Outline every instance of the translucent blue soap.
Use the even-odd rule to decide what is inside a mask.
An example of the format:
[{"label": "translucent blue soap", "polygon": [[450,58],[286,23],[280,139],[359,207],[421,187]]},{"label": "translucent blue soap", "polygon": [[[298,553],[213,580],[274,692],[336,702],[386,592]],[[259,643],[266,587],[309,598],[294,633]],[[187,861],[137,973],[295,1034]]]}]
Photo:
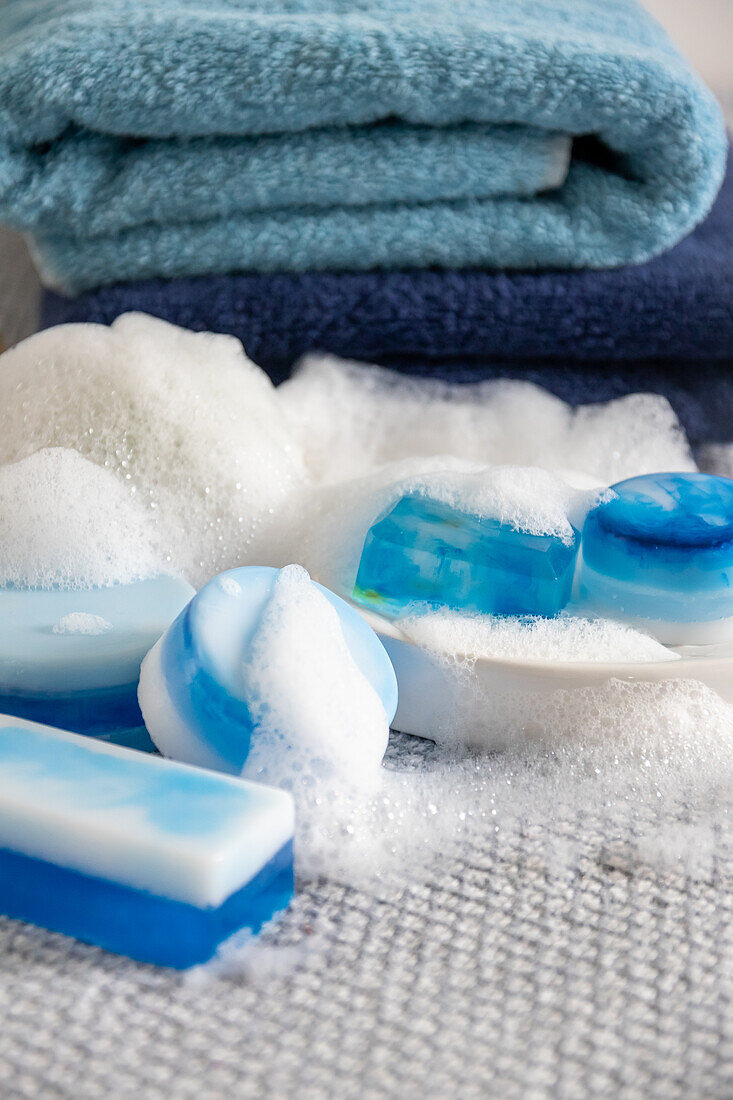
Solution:
[{"label": "translucent blue soap", "polygon": [[579,572],[579,598],[597,612],[637,623],[668,644],[703,644],[726,640],[733,636],[733,480],[700,473],[661,473],[636,477],[613,486],[613,498],[589,511],[583,530],[581,566]]},{"label": "translucent blue soap", "polygon": [[367,533],[360,561],[353,599],[384,614],[398,616],[417,603],[503,615],[526,614],[554,617],[570,600],[579,539],[575,529],[569,544],[556,535],[530,535],[496,519],[470,515],[424,496],[409,494],[402,497]]},{"label": "translucent blue soap", "polygon": [[[280,570],[268,567],[241,567],[222,574],[208,583],[192,599],[144,661],[140,684],[140,697],[146,725],[159,751],[173,758],[235,774],[242,773],[256,726],[250,709],[255,700],[249,700],[241,672]],[[358,668],[380,698],[389,722],[395,716],[397,705],[397,682],[392,664],[379,638],[354,608],[326,588],[315,585],[337,611],[344,639]]]},{"label": "translucent blue soap", "polygon": [[194,594],[194,589],[181,579],[161,576],[132,583],[80,590],[0,587],[0,712],[123,743],[140,748],[153,748],[143,726],[137,699],[138,672],[144,656]]},{"label": "translucent blue soap", "polygon": [[0,911],[142,961],[181,969],[209,960],[221,942],[243,927],[255,931],[287,905],[293,895],[293,801],[286,792],[198,769],[89,738],[0,715]]}]

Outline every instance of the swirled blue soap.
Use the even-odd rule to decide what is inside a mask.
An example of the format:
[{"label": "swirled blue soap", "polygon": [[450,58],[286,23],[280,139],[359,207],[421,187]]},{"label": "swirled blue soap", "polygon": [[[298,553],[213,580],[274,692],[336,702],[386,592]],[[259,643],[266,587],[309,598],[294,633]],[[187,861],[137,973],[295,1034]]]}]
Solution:
[{"label": "swirled blue soap", "polygon": [[0,716],[0,911],[139,960],[181,969],[209,960],[223,940],[243,927],[255,931],[289,903],[293,892],[294,803],[288,793],[22,720]]},{"label": "swirled blue soap", "polygon": [[411,492],[403,496],[367,532],[359,564],[353,596],[354,600],[385,615],[399,616],[414,605],[425,604],[499,615],[525,614],[554,617],[570,600],[579,543],[578,531],[568,524],[568,536],[528,533],[496,518],[469,514],[440,501]]},{"label": "swirled blue soap", "polygon": [[591,510],[584,523],[578,597],[597,613],[634,622],[667,644],[710,644],[733,638],[733,480],[701,473],[658,473],[631,478],[612,487],[612,498]]},{"label": "swirled blue soap", "polygon": [[[355,609],[337,595],[313,581],[302,567],[292,565],[283,570],[267,567],[240,567],[219,575],[201,589],[149,653],[142,665],[139,695],[145,723],[158,750],[174,759],[240,775],[252,751],[268,738],[268,780],[279,784],[299,752],[297,726],[303,717],[286,706],[285,693],[299,700],[298,709],[309,712],[305,736],[317,737],[317,710],[334,705],[332,698],[323,699],[325,684],[344,693],[340,672],[354,677],[352,711],[373,705],[382,714],[375,730],[374,756],[378,767],[385,749],[391,720],[397,709],[397,681],[390,659],[376,634]],[[307,652],[308,674],[303,660],[283,671],[282,659],[269,650],[271,642],[290,632],[296,629]],[[325,604],[325,615],[340,636],[335,659],[347,662],[334,668],[324,666],[334,654],[318,623]],[[301,613],[286,621],[282,603],[299,599],[309,593],[313,621]],[[270,729],[275,707],[289,712],[287,728]],[[357,729],[360,715],[354,712],[350,730],[336,730],[345,748]],[[281,671],[274,696],[270,674],[273,661]],[[327,765],[316,744],[299,748],[317,753],[319,766]],[[359,745],[357,749],[369,756],[369,745]],[[358,768],[367,761],[360,755]]]},{"label": "swirled blue soap", "polygon": [[184,580],[164,575],[128,583],[79,589],[0,586],[0,712],[141,748],[153,748],[144,728],[136,696],[141,660],[195,592]]}]

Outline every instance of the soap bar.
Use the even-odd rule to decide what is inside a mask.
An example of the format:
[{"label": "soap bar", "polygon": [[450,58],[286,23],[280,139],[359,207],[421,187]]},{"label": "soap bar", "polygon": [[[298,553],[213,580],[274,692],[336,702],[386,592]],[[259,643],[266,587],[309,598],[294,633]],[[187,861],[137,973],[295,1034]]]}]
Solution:
[{"label": "soap bar", "polygon": [[555,616],[567,603],[571,594],[579,539],[574,527],[569,543],[554,535],[531,535],[497,519],[470,515],[438,501],[414,494],[405,495],[367,531],[352,597],[358,602],[388,616],[398,616],[419,603],[490,614]]},{"label": "soap bar", "polygon": [[220,942],[242,927],[254,931],[287,905],[293,893],[292,845],[294,810],[290,794],[14,718],[0,716],[0,911],[139,960],[182,969],[210,959]]},{"label": "soap bar", "polygon": [[[243,681],[243,668],[280,570],[268,567],[240,567],[217,576],[199,591],[145,659],[140,678],[140,696],[146,725],[158,750],[173,758],[239,775],[249,754],[255,724],[251,711],[253,702]],[[336,610],[345,642],[358,668],[381,700],[386,715],[385,738],[397,708],[397,681],[390,659],[375,632],[352,606],[324,587],[311,581],[303,570],[307,583],[313,584]]]},{"label": "soap bar", "polygon": [[141,747],[153,748],[143,728],[137,697],[138,672],[144,656],[193,595],[194,589],[180,578],[161,576],[136,582],[82,590],[0,587],[0,712]]},{"label": "soap bar", "polygon": [[597,613],[634,622],[667,644],[708,644],[733,638],[733,480],[700,473],[660,473],[636,477],[612,486],[613,497],[590,511],[584,525],[577,597]]}]

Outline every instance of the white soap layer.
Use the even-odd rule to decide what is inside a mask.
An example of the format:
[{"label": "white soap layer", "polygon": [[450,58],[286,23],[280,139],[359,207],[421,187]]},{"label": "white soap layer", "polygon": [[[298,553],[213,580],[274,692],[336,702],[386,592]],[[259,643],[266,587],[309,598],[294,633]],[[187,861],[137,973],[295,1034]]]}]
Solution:
[{"label": "white soap layer", "polygon": [[9,717],[0,717],[0,847],[160,896],[202,907],[216,907],[252,879],[293,835],[294,813],[291,795],[280,791]]},{"label": "white soap layer", "polygon": [[165,635],[152,648],[142,661],[138,690],[140,708],[156,748],[166,757],[185,760],[197,766],[214,770],[227,770],[224,762],[209,744],[192,732],[171,698],[163,671],[161,659]]},{"label": "white soap layer", "polygon": [[0,588],[0,688],[3,693],[26,695],[64,694],[134,684],[137,680],[142,658],[194,595],[194,590],[180,578],[162,576],[129,583],[78,591],[63,588],[44,590]]},{"label": "white soap layer", "polygon": [[[578,597],[591,612],[596,611],[602,615],[614,615],[617,607],[619,619],[652,635],[665,645],[682,646],[716,645],[733,639],[733,616],[707,619],[685,619],[678,613],[689,609],[691,597],[683,588],[679,593],[642,586],[634,582],[608,576],[593,569],[583,558],[581,553],[576,581]],[[669,617],[663,620],[630,614],[626,609],[641,605],[645,599],[651,599],[655,605],[664,604],[669,608]],[[709,598],[704,601],[707,607],[711,607]]]}]

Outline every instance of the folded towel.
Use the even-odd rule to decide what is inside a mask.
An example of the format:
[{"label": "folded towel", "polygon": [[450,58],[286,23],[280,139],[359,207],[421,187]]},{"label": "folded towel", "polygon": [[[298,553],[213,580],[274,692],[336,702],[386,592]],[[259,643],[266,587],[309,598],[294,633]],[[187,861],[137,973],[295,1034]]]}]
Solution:
[{"label": "folded towel", "polygon": [[466,380],[505,375],[539,381],[569,402],[582,403],[646,389],[669,396],[695,442],[733,440],[733,152],[723,187],[707,220],[674,249],[646,264],[602,272],[496,273],[476,271],[208,276],[167,281],[155,280],[106,287],[70,300],[48,292],[43,303],[44,325],[80,320],[107,323],[128,310],[143,310],[189,328],[232,333],[241,339],[249,354],[279,382],[301,355],[316,350],[397,367],[411,373]]},{"label": "folded towel", "polygon": [[232,271],[364,270],[405,266],[604,267],[643,261],[678,242],[707,213],[722,179],[725,139],[720,109],[656,24],[634,0],[292,0],[273,9],[266,0],[67,0],[4,0],[0,13],[0,217],[31,234],[45,279],[72,292],[125,278]]}]

